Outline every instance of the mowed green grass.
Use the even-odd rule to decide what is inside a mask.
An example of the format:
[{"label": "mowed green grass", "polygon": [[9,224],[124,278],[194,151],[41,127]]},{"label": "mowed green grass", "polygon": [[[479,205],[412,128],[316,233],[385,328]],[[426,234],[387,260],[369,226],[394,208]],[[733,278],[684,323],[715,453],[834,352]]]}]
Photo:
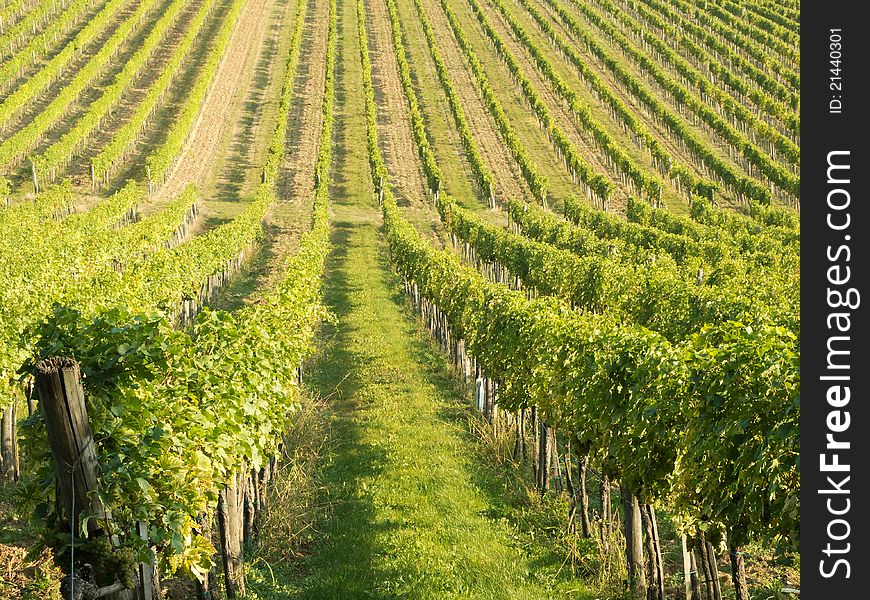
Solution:
[{"label": "mowed green grass", "polygon": [[[391,270],[365,156],[363,109],[353,0],[339,1],[339,40],[336,135],[332,195],[332,249],[325,281],[325,301],[337,319],[323,331],[319,352],[305,377],[310,390],[327,401],[330,423],[318,479],[325,513],[305,557],[291,563],[251,561],[248,581],[254,596],[264,599],[289,598],[331,599],[360,598],[462,598],[519,600],[571,596],[565,592],[565,577],[556,577],[561,561],[535,544],[506,517],[505,498],[499,494],[497,471],[479,458],[480,447],[469,436],[462,394],[444,359],[408,308],[400,283]],[[570,582],[573,589],[586,590],[579,582]],[[583,590],[572,597],[587,597]]]}]

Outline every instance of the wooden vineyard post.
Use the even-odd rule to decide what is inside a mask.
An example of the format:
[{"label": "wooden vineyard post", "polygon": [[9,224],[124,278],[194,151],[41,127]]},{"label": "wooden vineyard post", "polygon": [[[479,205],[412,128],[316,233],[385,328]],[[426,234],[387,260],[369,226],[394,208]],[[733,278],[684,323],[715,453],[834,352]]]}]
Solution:
[{"label": "wooden vineyard post", "polygon": [[628,491],[624,485],[620,485],[621,496],[624,513],[624,530],[626,545],[626,554],[631,597],[637,600],[644,600],[647,596],[647,590],[644,560],[641,511],[637,497]]},{"label": "wooden vineyard post", "polygon": [[0,460],[0,464],[2,464],[2,474],[4,478],[10,481],[17,481],[19,477],[19,468],[17,452],[16,427],[17,411],[16,400],[14,395],[9,404],[3,412],[0,422]]},{"label": "wooden vineyard post", "polygon": [[698,559],[695,563],[700,562],[701,568],[703,573],[705,598],[708,600],[714,600],[714,589],[712,581],[712,575],[710,569],[710,564],[707,558],[706,542],[703,536],[703,532],[700,532],[697,542],[698,555]]},{"label": "wooden vineyard post", "polygon": [[[89,533],[95,533],[102,529],[108,533],[111,516],[104,508],[98,494],[98,467],[93,435],[87,413],[79,365],[74,359],[67,357],[51,357],[36,364],[36,385],[54,463],[57,488],[61,503],[72,526],[80,522],[80,515],[87,510],[96,518],[88,520]],[[125,590],[121,584],[114,584],[103,590],[101,597],[117,600],[133,600],[137,596],[135,590]],[[79,536],[79,532],[74,531],[73,540]],[[152,600],[148,597],[141,600]]]},{"label": "wooden vineyard post", "polygon": [[550,472],[553,453],[551,437],[551,428],[542,421],[539,417],[538,422],[538,458],[537,465],[538,469],[536,479],[537,487],[542,494],[549,490],[550,486]]},{"label": "wooden vineyard post", "polygon": [[605,472],[602,476],[600,484],[600,492],[601,510],[600,519],[601,537],[605,554],[608,552],[612,521],[610,491],[610,485],[608,476]]},{"label": "wooden vineyard post", "polygon": [[581,522],[581,530],[583,538],[589,538],[591,535],[591,523],[589,515],[589,501],[587,489],[588,450],[584,451],[576,437],[572,435],[569,438],[569,445],[567,451],[567,455],[575,454],[578,464],[578,477],[575,501],[579,507]]},{"label": "wooden vineyard post", "polygon": [[255,505],[256,501],[255,494],[256,490],[255,485],[255,480],[250,471],[246,477],[246,484],[243,496],[243,542],[247,543],[253,539],[254,527],[254,523],[256,512]]},{"label": "wooden vineyard post", "polygon": [[235,472],[232,477],[232,482],[221,491],[218,501],[218,522],[220,533],[222,559],[227,597],[231,599],[245,595],[245,587],[243,565],[243,506],[245,494],[244,490],[246,478]]},{"label": "wooden vineyard post", "polygon": [[718,562],[715,549],[711,543],[705,539],[706,551],[710,567],[713,588],[714,600],[722,600],[721,589],[721,584],[719,574]]},{"label": "wooden vineyard post", "polygon": [[[204,573],[202,582],[197,579],[195,583],[197,600],[212,600],[217,597],[217,593],[213,593],[213,589],[216,579],[213,568]],[[199,533],[206,539],[212,539],[212,519],[205,514],[201,514],[198,520],[198,525]]]},{"label": "wooden vineyard post", "polygon": [[711,543],[707,539],[704,532],[699,532],[699,545],[702,565],[704,569],[705,581],[707,588],[708,597],[712,600],[721,600],[721,590],[719,578],[718,566],[714,549]]},{"label": "wooden vineyard post", "polygon": [[649,504],[641,504],[640,506],[647,547],[647,562],[648,590],[647,596],[648,600],[664,600],[664,575],[658,537],[657,524],[653,507]]},{"label": "wooden vineyard post", "polygon": [[733,545],[729,545],[729,551],[732,570],[732,580],[735,591],[735,600],[749,600],[749,592],[746,577],[744,560],[743,555],[739,548]]},{"label": "wooden vineyard post", "polygon": [[[156,565],[147,563],[141,563],[137,569],[138,581],[138,600],[150,600],[160,598],[160,587],[158,573]],[[138,521],[136,525],[137,534],[144,540],[148,541],[148,529],[147,524],[143,521]]]},{"label": "wooden vineyard post", "polygon": [[531,406],[530,423],[529,423],[532,433],[531,445],[532,470],[535,476],[537,485],[538,478],[539,442],[539,427],[537,421],[537,413],[536,406]]},{"label": "wooden vineyard post", "polygon": [[98,485],[96,456],[93,437],[86,410],[84,393],[79,367],[74,359],[66,357],[53,357],[39,362],[36,366],[36,384],[45,421],[47,433],[55,465],[55,473],[63,507],[72,523],[78,523],[80,513],[89,508],[97,518],[98,523],[89,520],[89,529],[96,530],[108,517],[96,492]]},{"label": "wooden vineyard post", "polygon": [[683,566],[684,590],[685,598],[688,600],[700,600],[699,598],[695,598],[693,594],[692,573],[693,571],[691,558],[687,543],[686,535],[682,534],[681,539]]},{"label": "wooden vineyard post", "polygon": [[701,585],[694,546],[695,542],[693,540],[689,546],[689,558],[691,570],[690,571],[690,583],[692,587],[693,600],[702,600],[703,597]]}]

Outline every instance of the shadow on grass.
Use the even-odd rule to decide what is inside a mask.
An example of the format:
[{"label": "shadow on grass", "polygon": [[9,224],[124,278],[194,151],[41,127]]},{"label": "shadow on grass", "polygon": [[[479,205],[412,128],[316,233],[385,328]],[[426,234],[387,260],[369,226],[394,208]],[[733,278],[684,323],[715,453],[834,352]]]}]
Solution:
[{"label": "shadow on grass", "polygon": [[[328,260],[324,301],[339,323],[325,327],[320,341],[322,352],[317,358],[307,380],[307,386],[328,403],[332,418],[329,429],[328,455],[320,479],[322,498],[320,504],[329,507],[329,514],[322,526],[320,535],[311,548],[311,554],[300,561],[302,591],[290,597],[319,598],[383,598],[369,588],[368,583],[382,579],[372,574],[377,568],[378,551],[383,545],[378,541],[396,525],[385,523],[375,523],[372,518],[376,511],[358,487],[358,480],[375,477],[384,470],[387,460],[384,450],[363,440],[363,425],[353,417],[364,382],[361,377],[371,361],[369,357],[353,350],[353,332],[346,323],[346,317],[356,309],[352,300],[352,286],[348,276],[348,259],[354,223],[337,222],[333,224],[332,238],[333,250]],[[353,561],[348,561],[348,548],[352,548]]]}]

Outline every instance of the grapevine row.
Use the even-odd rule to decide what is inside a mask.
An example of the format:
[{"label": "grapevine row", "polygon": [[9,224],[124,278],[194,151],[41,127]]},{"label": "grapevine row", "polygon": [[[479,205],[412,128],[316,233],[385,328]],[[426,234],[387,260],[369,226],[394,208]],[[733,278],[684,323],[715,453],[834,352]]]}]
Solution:
[{"label": "grapevine row", "polygon": [[605,103],[614,118],[619,119],[630,132],[635,143],[647,150],[653,163],[663,174],[667,175],[675,182],[676,186],[690,195],[700,189],[711,189],[715,185],[697,178],[689,167],[678,163],[662,145],[658,140],[635,115],[633,111],[615,95],[608,84],[598,76],[594,70],[588,66],[573,47],[528,0],[521,0],[522,4],[533,18],[540,29],[555,45],[577,70],[581,77],[585,80],[597,97]]},{"label": "grapevine row", "polygon": [[105,88],[99,98],[90,104],[87,110],[63,136],[39,155],[31,156],[31,162],[35,186],[38,190],[40,182],[54,179],[58,169],[64,168],[87,140],[100,126],[102,122],[114,109],[153,56],[155,52],[163,47],[167,36],[186,4],[186,0],[173,0],[133,55],[125,63],[123,68],[116,76],[112,84]]},{"label": "grapevine row", "polygon": [[796,165],[800,164],[800,149],[796,144],[770,126],[745,107],[707,79],[705,75],[697,71],[673,52],[663,40],[638,25],[609,0],[597,0],[609,13],[630,29],[635,38],[641,41],[647,50],[653,49],[660,59],[668,62],[674,70],[697,89],[705,100],[714,99],[722,109],[733,116],[732,126],[736,126],[737,119],[742,123],[741,128],[744,132],[748,128],[754,138],[759,137],[767,143],[767,154],[778,152],[789,162]]},{"label": "grapevine row", "polygon": [[440,191],[443,178],[441,171],[437,164],[434,152],[429,141],[426,129],[426,124],[421,111],[416,94],[409,95],[407,90],[412,89],[411,75],[402,38],[400,24],[394,1],[386,0],[392,35],[391,40],[393,51],[396,57],[399,75],[406,101],[408,102],[412,133],[416,144],[429,191],[437,197]]},{"label": "grapevine row", "polygon": [[132,14],[117,28],[109,39],[77,73],[73,79],[63,88],[49,104],[24,127],[16,132],[0,144],[0,169],[8,168],[12,164],[17,164],[31,147],[36,144],[43,134],[62,119],[71,105],[88,86],[102,73],[121,46],[139,26],[145,15],[157,5],[158,0],[143,0]]},{"label": "grapevine row", "polygon": [[[669,40],[673,47],[681,46],[685,49],[683,54],[699,68],[704,69],[714,78],[724,83],[741,102],[751,102],[766,113],[768,119],[773,119],[772,124],[796,141],[800,136],[800,117],[792,107],[773,97],[748,75],[742,75],[739,69],[721,63],[722,60],[733,61],[727,58],[734,53],[728,46],[717,47],[718,41],[708,32],[702,28],[696,29],[694,37],[686,32],[686,26],[679,15],[669,15],[670,22],[658,16],[644,4],[628,1],[623,9],[634,14],[644,24],[655,29],[661,39]],[[705,39],[705,45],[695,42],[698,37]],[[669,10],[666,5],[660,3],[659,8],[663,11]],[[781,69],[778,63],[773,63],[773,69]]]},{"label": "grapevine row", "polygon": [[[29,232],[41,222],[50,219],[60,219],[69,214],[73,211],[73,196],[71,182],[66,181],[61,184],[51,187],[44,193],[30,201],[24,201],[0,211],[0,229],[7,238],[11,233],[20,231]],[[6,182],[6,187],[3,186],[4,180],[0,179],[0,202],[11,192],[11,187]]]},{"label": "grapevine row", "polygon": [[495,207],[494,187],[494,179],[484,162],[473,136],[458,97],[452,84],[449,72],[441,56],[434,31],[422,5],[421,0],[414,0],[415,9],[423,29],[430,55],[434,62],[439,82],[447,98],[449,106],[462,142],[464,151],[474,173],[480,195],[486,199],[490,208]]},{"label": "grapevine row", "polygon": [[[0,129],[6,124],[10,117],[59,76],[65,66],[102,31],[123,4],[125,0],[111,0],[79,31],[75,38],[26,81],[20,83],[0,105]],[[0,89],[30,68],[48,47],[83,17],[89,10],[93,0],[73,0],[64,11],[50,22],[46,29],[31,38],[26,46],[0,65]]]},{"label": "grapevine row", "polygon": [[797,44],[789,43],[768,32],[750,27],[713,4],[705,8],[693,0],[674,0],[672,10],[678,10],[692,20],[693,25],[706,27],[724,41],[751,58],[756,66],[762,69],[768,69],[785,76],[786,72],[781,72],[772,67],[771,62],[779,60],[794,68],[794,75],[799,67],[800,57]]},{"label": "grapevine row", "polygon": [[303,0],[301,9],[297,14],[292,35],[293,44],[290,49],[289,60],[289,66],[286,70],[279,98],[276,118],[277,128],[272,137],[272,142],[268,148],[263,170],[263,181],[270,182],[276,177],[285,151],[286,136],[292,99],[292,91],[298,63],[300,57],[302,37],[300,32],[304,24],[307,11],[307,5]]},{"label": "grapevine row", "polygon": [[[504,60],[512,77],[517,83],[535,115],[575,182],[579,178],[585,184],[588,194],[605,207],[614,186],[602,173],[597,173],[594,167],[588,163],[552,117],[547,106],[524,73],[516,59],[492,26],[487,17],[476,0],[468,0],[474,14],[481,25],[487,37],[493,44],[500,57]],[[644,178],[640,189],[658,200],[660,196],[660,186],[657,181]],[[643,175],[638,171],[634,175]]]},{"label": "grapevine row", "polygon": [[216,4],[216,0],[204,0],[195,14],[190,20],[186,33],[169,58],[155,81],[151,85],[127,122],[115,132],[112,138],[100,151],[97,155],[91,158],[91,171],[92,185],[96,186],[100,182],[107,183],[111,175],[137,141],[148,121],[178,75],[185,60],[192,50],[197,37],[201,34],[205,22]]},{"label": "grapevine row", "polygon": [[55,0],[39,0],[38,4],[30,8],[22,19],[12,24],[0,35],[0,58],[4,58],[9,54],[14,53],[19,44],[30,36],[37,35],[42,26],[56,15],[60,11],[65,8]]},{"label": "grapevine row", "polygon": [[[674,232],[647,225],[649,219],[645,222],[638,220],[637,215],[660,214],[671,215],[663,209],[652,209],[649,205],[631,198],[629,200],[629,223],[617,216],[593,209],[571,197],[565,199],[564,212],[566,218],[577,225],[591,229],[597,236],[608,239],[619,239],[644,247],[654,248],[672,254],[676,252],[681,256],[704,256],[714,265],[718,260],[714,257],[734,256],[736,252],[754,263],[753,276],[759,276],[757,268],[775,266],[777,271],[764,277],[778,278],[796,268],[799,261],[799,249],[795,232],[784,233],[780,230],[760,226],[728,229],[712,227],[699,227],[691,231]],[[694,207],[708,204],[705,200],[695,199],[691,205]],[[719,209],[730,214],[736,214],[733,210]]]},{"label": "grapevine row", "polygon": [[[327,207],[331,150],[336,26],[335,1],[330,2],[330,19],[321,145],[317,163],[314,227],[302,240],[299,251],[282,265],[284,274],[264,300],[233,313],[206,310],[185,330],[174,329],[164,317],[137,317],[115,308],[86,319],[68,309],[54,316],[52,336],[41,343],[42,356],[60,347],[74,349],[87,359],[81,368],[98,370],[105,377],[86,383],[97,407],[117,407],[112,410],[96,410],[90,417],[99,442],[102,496],[113,499],[113,534],[120,535],[120,544],[146,554],[135,532],[136,522],[127,508],[137,506],[137,515],[146,515],[151,540],[163,558],[200,576],[209,569],[214,548],[191,524],[215,516],[217,497],[243,473],[260,471],[277,452],[284,432],[292,426],[291,415],[300,400],[296,368],[311,353],[316,325],[324,312],[320,306],[321,275],[329,248]],[[121,465],[109,459],[121,452],[125,454],[125,477],[112,476]],[[259,197],[274,197],[273,183],[262,182]],[[173,460],[151,461],[150,448]],[[149,351],[159,347],[162,358],[155,362]],[[33,432],[38,442],[45,444],[44,432]],[[129,403],[130,397],[140,397],[138,403]],[[113,359],[121,366],[112,371]]]},{"label": "grapevine row", "polygon": [[[676,81],[661,70],[655,62],[634,47],[618,29],[606,21],[589,7],[575,0],[570,0],[584,16],[617,44],[623,53],[630,57],[672,97],[678,106],[685,105],[705,123],[711,133],[715,133],[729,144],[746,159],[749,165],[753,165],[773,183],[796,199],[800,194],[800,178],[770,158],[743,135]],[[555,0],[547,0],[553,5]]]},{"label": "grapevine row", "polygon": [[777,211],[766,211],[764,206],[759,209],[752,209],[748,217],[733,211],[724,210],[713,206],[708,202],[699,199],[691,205],[691,216],[693,220],[712,227],[723,228],[732,232],[752,231],[763,225],[767,225],[764,231],[779,232],[779,236],[785,241],[795,246],[799,245],[800,235],[799,230],[794,228],[794,215]]},{"label": "grapevine row", "polygon": [[[689,344],[675,347],[643,328],[621,327],[607,317],[567,312],[547,300],[531,301],[500,286],[487,283],[475,271],[461,266],[453,254],[433,250],[401,215],[385,178],[386,169],[378,148],[375,105],[365,45],[364,12],[362,1],[357,1],[357,11],[366,105],[368,148],[372,176],[383,199],[385,227],[394,263],[407,284],[445,317],[455,338],[464,340],[478,363],[503,382],[501,400],[509,409],[536,404],[547,422],[577,435],[579,439],[612,456],[608,469],[648,499],[682,490],[680,508],[695,513],[693,502],[702,486],[696,485],[705,472],[694,469],[670,485],[666,480],[678,458],[690,456],[691,441],[710,421],[731,417],[704,410],[682,412],[683,405],[695,410],[701,405],[701,387],[677,390],[686,403],[672,403],[674,389],[662,389],[662,382],[677,385],[697,379],[675,374],[683,367],[704,378],[704,340],[717,334],[751,335],[732,325],[694,336],[699,352],[680,354]],[[794,501],[795,495],[785,484],[766,488],[770,476],[756,469],[734,489],[710,485],[703,487],[704,499],[716,506],[737,506],[737,510],[724,515],[721,509],[704,515],[704,521],[725,522],[735,546],[745,542],[746,527],[755,527],[755,519],[742,519],[749,506],[738,497],[755,489],[774,489],[774,493],[764,496],[765,508],[775,510]],[[796,369],[793,335],[767,326],[752,336],[774,350],[760,358],[741,353],[738,345],[730,355],[734,363],[756,361],[741,372],[750,376],[739,383],[749,385],[770,366],[764,363],[772,359]],[[783,406],[794,407],[795,377],[784,386],[769,388],[761,402],[773,411],[750,423],[753,433],[770,426],[769,420],[783,415]],[[797,439],[793,434],[782,443],[764,449],[766,456],[790,457],[781,461],[775,477],[796,481],[794,458],[790,453]],[[662,405],[681,407],[678,417],[665,423],[665,413],[656,413],[656,430],[640,438],[640,422],[649,423],[649,416],[642,416],[642,409],[660,397]],[[613,413],[601,410],[602,404],[611,406],[619,401],[620,426],[607,422]],[[796,523],[795,510],[789,510],[777,525],[787,529]],[[673,444],[677,432],[686,432],[685,444]],[[641,449],[654,456],[622,456]],[[650,457],[662,468],[649,469]],[[726,391],[711,378],[712,389]],[[655,376],[645,366],[655,364]],[[619,440],[607,440],[605,431]],[[748,407],[734,407],[733,414]],[[719,502],[725,494],[731,502]],[[791,423],[796,415],[786,413]]]},{"label": "grapevine row", "polygon": [[[750,203],[748,216],[742,216],[735,211],[712,207],[706,200],[694,198],[691,205],[691,210],[696,219],[678,216],[665,210],[652,208],[644,203],[630,200],[627,213],[629,220],[681,235],[685,235],[697,240],[708,239],[712,236],[720,236],[728,239],[744,252],[751,251],[781,253],[783,246],[796,255],[799,247],[800,236],[796,217],[794,213]],[[778,244],[770,248],[766,246],[765,239],[775,240]],[[715,217],[706,217],[710,225],[703,223],[704,215],[722,215]]]},{"label": "grapevine row", "polygon": [[452,10],[446,2],[442,0],[441,5],[447,18],[454,36],[463,52],[487,107],[493,117],[503,141],[520,168],[521,174],[528,184],[533,196],[542,202],[546,202],[546,178],[540,174],[523,147],[498,99],[497,95],[490,85],[484,69],[476,55],[473,48],[463,32]]},{"label": "grapevine row", "polygon": [[243,6],[243,0],[234,0],[212,43],[211,49],[202,65],[199,65],[195,81],[186,96],[185,103],[180,113],[174,120],[162,144],[146,158],[146,167],[149,189],[153,189],[155,184],[162,184],[192,131],[227,47],[233,34],[237,20]]},{"label": "grapevine row", "polygon": [[[624,181],[633,186],[634,191],[644,195],[651,203],[658,204],[661,199],[662,184],[658,178],[650,176],[640,167],[635,162],[597,121],[579,97],[558,74],[550,63],[528,34],[510,13],[501,0],[492,0],[516,36],[532,56],[538,68],[563,100],[574,117],[585,130],[589,132],[598,148],[621,173]],[[474,13],[482,17],[483,13],[475,0],[471,0]],[[508,52],[502,43],[495,43],[500,52]],[[515,64],[508,53],[508,64]],[[492,30],[490,26],[485,26],[487,32]]]},{"label": "grapevine row", "polygon": [[[626,88],[645,105],[656,119],[665,125],[670,132],[694,155],[699,159],[716,178],[724,183],[742,199],[752,199],[767,204],[771,199],[771,193],[767,186],[756,180],[746,176],[727,163],[709,148],[708,144],[692,133],[682,120],[675,115],[651,92],[616,60],[593,38],[584,31],[571,14],[552,0],[546,0],[568,30],[621,81]],[[529,7],[528,0],[523,0],[523,5]]]},{"label": "grapevine row", "polygon": [[[520,201],[510,200],[506,208],[510,220],[524,236],[582,256],[605,254],[628,254],[625,249],[626,245],[668,253],[681,266],[691,259],[698,259],[708,264],[718,264],[731,255],[729,247],[714,240],[696,240],[677,234],[640,226],[621,228],[619,221],[603,231],[584,223],[583,226],[565,220],[543,209]],[[642,202],[629,197],[629,202],[649,206]],[[621,237],[622,229],[627,229],[627,235]]]}]

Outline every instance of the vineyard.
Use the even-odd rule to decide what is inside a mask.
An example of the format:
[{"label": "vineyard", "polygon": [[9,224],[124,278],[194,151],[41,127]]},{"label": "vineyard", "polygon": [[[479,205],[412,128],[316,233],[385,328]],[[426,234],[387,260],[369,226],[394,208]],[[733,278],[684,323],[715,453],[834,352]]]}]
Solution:
[{"label": "vineyard", "polygon": [[0,563],[0,597],[14,599],[379,598],[783,600],[800,594],[800,10],[796,0],[27,0],[0,0]]}]

